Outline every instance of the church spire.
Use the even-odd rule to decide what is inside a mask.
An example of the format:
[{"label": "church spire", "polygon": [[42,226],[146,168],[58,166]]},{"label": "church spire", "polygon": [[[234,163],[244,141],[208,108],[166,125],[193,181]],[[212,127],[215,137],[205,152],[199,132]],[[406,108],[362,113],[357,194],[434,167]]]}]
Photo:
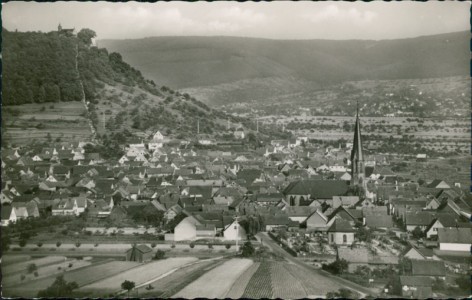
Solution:
[{"label": "church spire", "polygon": [[361,134],[359,112],[359,104],[357,100],[356,119],[354,134],[353,147],[351,153],[351,184],[364,186],[365,184],[364,156],[363,151]]}]

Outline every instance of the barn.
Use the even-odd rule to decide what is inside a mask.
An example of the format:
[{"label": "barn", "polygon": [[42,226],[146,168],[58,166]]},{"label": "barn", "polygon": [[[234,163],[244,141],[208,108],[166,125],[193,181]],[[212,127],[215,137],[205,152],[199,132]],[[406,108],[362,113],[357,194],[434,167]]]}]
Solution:
[{"label": "barn", "polygon": [[126,261],[145,262],[151,261],[152,259],[152,249],[149,247],[145,245],[134,245],[132,248],[126,251]]}]

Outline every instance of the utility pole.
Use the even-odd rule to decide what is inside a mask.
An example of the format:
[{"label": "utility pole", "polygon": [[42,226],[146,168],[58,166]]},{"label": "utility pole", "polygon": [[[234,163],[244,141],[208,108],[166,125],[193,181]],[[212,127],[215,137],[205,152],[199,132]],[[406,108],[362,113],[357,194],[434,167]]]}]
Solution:
[{"label": "utility pole", "polygon": [[256,130],[258,134],[259,132],[259,128],[258,119],[256,119]]},{"label": "utility pole", "polygon": [[227,129],[229,132],[230,128],[230,120],[228,116],[227,123]]},{"label": "utility pole", "polygon": [[106,116],[104,112],[103,114],[103,126],[104,132],[106,129]]},{"label": "utility pole", "polygon": [[197,119],[197,134],[199,134],[199,119]]},{"label": "utility pole", "polygon": [[237,231],[236,242],[236,249],[238,253],[239,251],[239,246],[238,242],[239,238],[239,216],[235,216],[234,219],[235,220],[237,225],[236,224],[237,228],[236,226]]}]

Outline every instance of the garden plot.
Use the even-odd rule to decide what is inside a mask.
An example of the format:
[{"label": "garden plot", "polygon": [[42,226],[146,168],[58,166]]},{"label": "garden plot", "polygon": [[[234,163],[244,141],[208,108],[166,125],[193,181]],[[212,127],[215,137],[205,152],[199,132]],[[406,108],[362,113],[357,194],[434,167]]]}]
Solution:
[{"label": "garden plot", "polygon": [[306,268],[294,264],[290,264],[286,263],[285,267],[296,279],[303,287],[307,294],[305,297],[311,298],[315,298],[326,295],[329,291],[337,291],[345,286],[336,283],[332,280],[324,276]]},{"label": "garden plot", "polygon": [[177,298],[183,298],[192,299],[197,297],[200,298],[224,298],[238,277],[246,271],[253,263],[253,261],[249,259],[235,259],[230,260],[206,273],[172,297]]},{"label": "garden plot", "polygon": [[305,298],[307,295],[303,286],[299,281],[299,279],[294,277],[285,267],[286,263],[278,262],[274,262],[270,264],[270,270],[271,280],[273,288],[273,293],[275,298],[288,299],[296,299]]},{"label": "garden plot", "polygon": [[258,299],[263,298],[273,298],[273,291],[270,273],[270,269],[269,262],[262,261],[259,267],[250,280],[243,294],[242,298]]},{"label": "garden plot", "polygon": [[104,294],[105,292],[110,293],[121,291],[121,283],[127,280],[134,281],[137,286],[152,280],[172,270],[193,262],[197,261],[197,259],[192,257],[181,257],[179,258],[171,258],[159,261],[150,262],[123,272],[119,274],[81,287],[78,291],[81,292],[88,292]]},{"label": "garden plot", "polygon": [[225,298],[237,299],[242,298],[243,295],[247,285],[254,274],[258,269],[261,263],[257,262],[250,267],[238,278],[229,291],[226,295]]},{"label": "garden plot", "polygon": [[3,276],[20,272],[26,271],[29,264],[34,264],[38,267],[59,262],[67,260],[65,256],[48,256],[46,257],[36,259],[28,260],[3,266],[2,267],[2,274]]}]

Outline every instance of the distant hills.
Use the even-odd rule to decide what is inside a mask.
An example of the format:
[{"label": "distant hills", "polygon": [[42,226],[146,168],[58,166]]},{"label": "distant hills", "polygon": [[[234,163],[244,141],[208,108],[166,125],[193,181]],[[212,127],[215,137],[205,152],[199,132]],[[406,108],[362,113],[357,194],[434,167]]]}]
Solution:
[{"label": "distant hills", "polygon": [[407,79],[429,78],[468,75],[470,54],[469,45],[470,33],[466,31],[407,39],[372,41],[374,40],[275,40],[252,38],[228,37],[157,37],[129,40],[100,40],[99,44],[107,49],[121,53],[124,59],[156,83],[170,86],[192,92],[198,99],[208,103],[226,104],[235,101],[245,102],[303,91],[314,90],[348,81],[366,80]]}]

